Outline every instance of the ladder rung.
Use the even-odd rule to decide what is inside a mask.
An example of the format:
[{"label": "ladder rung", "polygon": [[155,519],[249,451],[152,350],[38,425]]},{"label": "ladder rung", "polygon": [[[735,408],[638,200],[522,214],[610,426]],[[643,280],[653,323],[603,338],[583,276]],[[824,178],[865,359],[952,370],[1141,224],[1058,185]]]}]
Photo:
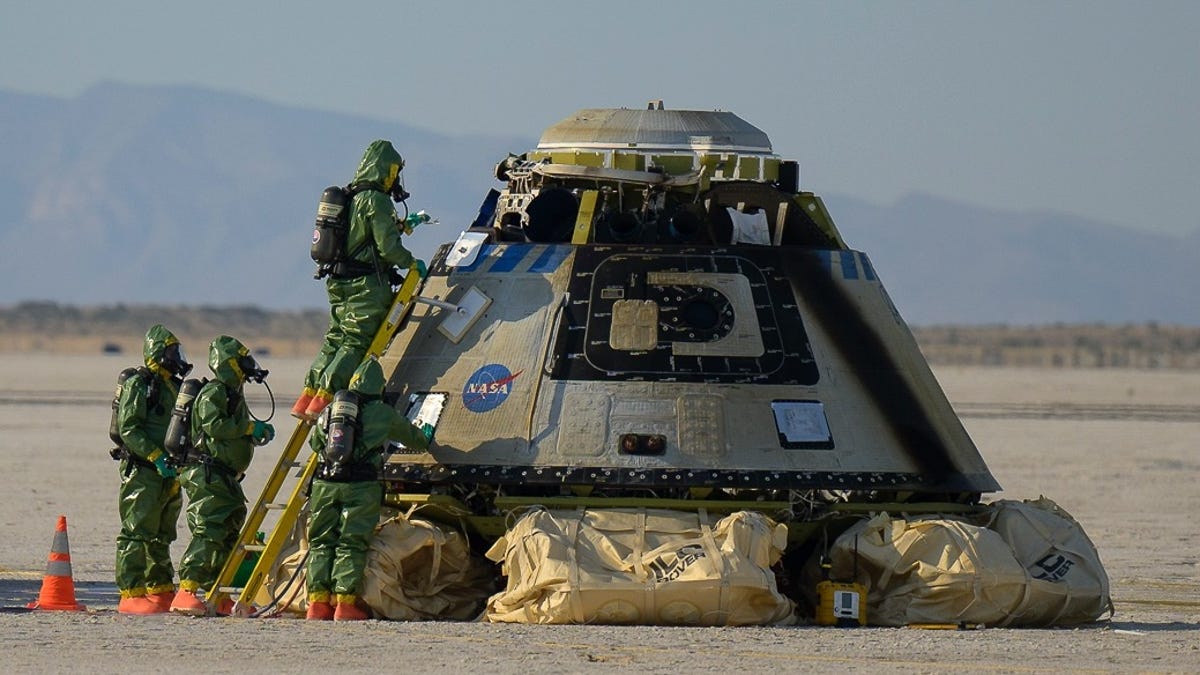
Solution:
[{"label": "ladder rung", "polygon": [[[303,453],[303,445],[312,426],[312,422],[300,421],[280,457],[276,467],[242,528],[240,539],[250,540],[262,524],[267,510],[282,510],[279,521],[273,525],[267,541],[277,548],[276,533],[285,532],[295,525],[299,509],[307,499],[307,495],[298,494],[303,486],[298,482],[294,485],[288,502],[275,502],[279,491],[283,489],[287,473],[296,468],[295,477],[302,479],[313,474],[317,461],[316,455]],[[237,595],[245,593],[252,595],[260,591],[265,580],[263,575],[258,573],[268,565],[274,564],[281,552],[275,547],[270,557],[266,556],[267,544],[239,544],[227,559],[218,576],[215,594]],[[411,310],[413,299],[421,289],[423,282],[421,275],[410,273],[416,269],[413,265],[367,351],[370,356],[381,357]],[[247,561],[249,551],[262,553],[255,562],[254,572],[244,587],[222,586],[232,581],[242,564]]]}]

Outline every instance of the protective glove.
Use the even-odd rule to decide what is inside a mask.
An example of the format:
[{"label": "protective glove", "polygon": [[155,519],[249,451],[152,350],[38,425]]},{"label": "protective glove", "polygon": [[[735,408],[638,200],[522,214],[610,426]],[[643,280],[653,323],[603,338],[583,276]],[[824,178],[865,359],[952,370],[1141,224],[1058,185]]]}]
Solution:
[{"label": "protective glove", "polygon": [[254,420],[252,426],[251,435],[256,445],[262,446],[273,440],[275,433],[273,426],[271,424],[258,420]]},{"label": "protective glove", "polygon": [[414,263],[417,269],[419,276],[423,279],[427,277],[428,271],[425,262],[417,258]]},{"label": "protective glove", "polygon": [[407,216],[404,221],[404,233],[411,235],[413,231],[417,226],[431,221],[431,217],[424,211],[422,210],[415,213],[412,213]]},{"label": "protective glove", "polygon": [[434,435],[435,428],[431,424],[425,423],[420,428],[421,432],[428,443],[431,443]]},{"label": "protective glove", "polygon": [[166,454],[161,454],[153,462],[154,465],[161,477],[170,479],[176,477],[177,473],[174,468],[169,465],[168,466]]}]

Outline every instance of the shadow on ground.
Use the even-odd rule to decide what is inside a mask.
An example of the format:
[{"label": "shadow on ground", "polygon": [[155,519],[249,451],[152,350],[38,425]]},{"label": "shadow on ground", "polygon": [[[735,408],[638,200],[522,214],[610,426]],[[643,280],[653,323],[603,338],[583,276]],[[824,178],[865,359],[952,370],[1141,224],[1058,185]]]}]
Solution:
[{"label": "shadow on ground", "polygon": [[1172,621],[1163,623],[1143,622],[1109,622],[1108,628],[1115,630],[1142,632],[1191,632],[1200,630],[1200,622],[1189,622]]},{"label": "shadow on ground", "polygon": [[[38,600],[42,585],[42,579],[0,579],[0,611],[7,612],[26,611],[26,606]],[[115,583],[107,582],[74,582],[76,602],[83,604],[90,610],[115,609],[119,598]]]}]

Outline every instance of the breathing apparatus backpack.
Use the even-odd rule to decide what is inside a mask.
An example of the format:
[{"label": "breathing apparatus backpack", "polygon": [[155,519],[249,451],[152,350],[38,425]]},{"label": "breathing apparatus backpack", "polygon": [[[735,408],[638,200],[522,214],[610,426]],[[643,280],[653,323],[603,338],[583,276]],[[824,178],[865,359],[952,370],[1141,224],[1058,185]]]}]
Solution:
[{"label": "breathing apparatus backpack", "polygon": [[369,237],[352,252],[346,252],[350,221],[351,203],[355,194],[360,191],[354,187],[329,186],[323,191],[318,207],[310,254],[312,259],[318,266],[314,277],[319,279],[332,274],[336,277],[341,276],[359,276],[373,270],[373,266],[354,264],[353,257],[370,243]]},{"label": "breathing apparatus backpack", "polygon": [[191,419],[194,400],[207,380],[207,378],[187,379],[181,385],[169,420],[164,442],[164,447],[172,459],[178,464],[183,464],[187,459],[189,451],[195,448],[195,441],[192,437],[191,430]]},{"label": "breathing apparatus backpack", "polygon": [[323,416],[326,442],[321,454],[322,465],[318,477],[331,480],[343,479],[348,477],[354,457],[355,442],[361,432],[360,411],[360,396],[351,390],[340,390],[335,395]]},{"label": "breathing apparatus backpack", "polygon": [[123,370],[118,374],[116,386],[111,404],[112,410],[109,433],[110,440],[116,445],[110,450],[110,455],[115,461],[124,458],[128,453],[118,427],[118,414],[120,399],[124,384],[130,377],[139,376],[148,387],[147,402],[147,407],[152,408],[159,405],[159,384],[158,379],[147,367],[130,367]]}]

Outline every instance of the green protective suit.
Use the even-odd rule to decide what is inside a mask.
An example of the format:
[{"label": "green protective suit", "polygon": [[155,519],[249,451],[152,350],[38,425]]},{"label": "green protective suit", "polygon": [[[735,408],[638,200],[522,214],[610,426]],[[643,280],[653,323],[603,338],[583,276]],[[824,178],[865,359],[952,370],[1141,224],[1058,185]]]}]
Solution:
[{"label": "green protective suit", "polygon": [[215,378],[202,387],[193,404],[191,425],[192,437],[205,461],[188,463],[180,472],[181,482],[188,498],[187,521],[192,538],[182,558],[179,571],[182,588],[186,590],[211,589],[236,542],[247,513],[246,501],[240,481],[253,456],[252,422],[243,394],[245,375],[238,361],[249,355],[248,349],[234,338],[222,335],[210,344],[209,366]]},{"label": "green protective suit", "polygon": [[[122,525],[117,538],[116,565],[116,582],[122,598],[174,591],[174,573],[169,548],[176,537],[176,527],[182,504],[179,483],[175,478],[163,478],[152,462],[165,455],[164,440],[171,412],[181,381],[162,365],[164,353],[169,346],[180,342],[169,330],[159,324],[150,328],[145,337],[143,352],[145,364],[154,383],[138,375],[124,380],[118,400],[117,423],[124,451],[120,466],[119,513]],[[151,389],[157,390],[151,401]]]},{"label": "green protective suit", "polygon": [[383,489],[378,477],[382,469],[384,444],[390,439],[398,440],[408,447],[428,449],[428,440],[407,418],[382,400],[385,382],[380,364],[372,359],[361,364],[351,377],[349,389],[360,395],[359,418],[361,430],[357,431],[349,469],[345,478],[326,478],[328,465],[322,454],[326,448],[328,411],[315,428],[310,444],[314,452],[323,457],[311,488],[309,532],[310,549],[306,572],[310,598],[329,594],[358,595],[363,577],[367,553],[380,514]]},{"label": "green protective suit", "polygon": [[346,388],[351,375],[363,359],[390,306],[394,296],[388,277],[392,265],[407,269],[415,259],[404,246],[395,208],[388,194],[396,183],[399,170],[403,167],[403,160],[389,141],[375,140],[366,149],[351,185],[357,192],[352,201],[346,252],[355,254],[351,259],[374,270],[356,278],[327,278],[326,287],[330,310],[330,320],[323,344],[306,377],[304,385],[311,392],[332,393]]}]

